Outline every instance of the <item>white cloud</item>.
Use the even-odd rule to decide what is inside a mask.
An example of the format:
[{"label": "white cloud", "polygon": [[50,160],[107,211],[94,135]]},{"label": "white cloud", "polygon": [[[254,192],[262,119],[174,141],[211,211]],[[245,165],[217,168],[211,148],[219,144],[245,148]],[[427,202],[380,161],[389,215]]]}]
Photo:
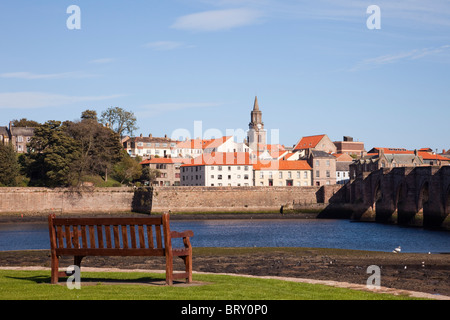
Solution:
[{"label": "white cloud", "polygon": [[98,76],[98,75],[81,72],[67,72],[63,73],[43,74],[39,74],[28,72],[13,72],[11,73],[4,73],[0,74],[0,78],[17,79],[31,80],[60,79],[64,79],[73,78],[71,79],[89,78]]},{"label": "white cloud", "polygon": [[164,51],[173,50],[181,47],[185,45],[184,44],[180,42],[170,41],[158,41],[154,42],[151,42],[146,44],[145,47],[151,48],[152,49],[156,51]]},{"label": "white cloud", "polygon": [[0,93],[0,109],[26,109],[48,107],[57,107],[79,102],[92,101],[100,101],[118,98],[124,95],[95,96],[72,96],[40,92],[7,92],[5,93]]},{"label": "white cloud", "polygon": [[405,60],[415,60],[423,58],[427,56],[435,55],[450,50],[450,45],[445,45],[435,48],[428,48],[416,49],[405,52],[380,56],[374,58],[366,59],[358,63],[352,68],[349,70],[354,71],[364,69],[373,68],[388,64],[399,62]]},{"label": "white cloud", "polygon": [[243,8],[241,9],[228,9],[208,11],[183,16],[178,18],[172,26],[172,28],[183,30],[196,31],[213,31],[226,30],[238,27],[254,24],[262,17],[261,11],[252,9]]}]

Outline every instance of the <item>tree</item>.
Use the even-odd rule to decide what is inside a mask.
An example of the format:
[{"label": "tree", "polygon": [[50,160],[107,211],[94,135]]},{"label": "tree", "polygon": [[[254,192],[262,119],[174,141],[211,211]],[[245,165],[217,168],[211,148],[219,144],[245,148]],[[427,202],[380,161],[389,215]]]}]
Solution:
[{"label": "tree", "polygon": [[29,150],[23,162],[26,168],[26,173],[30,178],[30,185],[40,185],[52,187],[63,186],[68,186],[74,184],[74,173],[71,166],[79,159],[80,155],[78,141],[67,135],[65,131],[66,127],[59,121],[50,120],[36,128],[34,134],[29,144]]},{"label": "tree", "polygon": [[89,119],[97,121],[97,112],[94,110],[86,110],[82,112],[81,117],[82,120]]},{"label": "tree", "polygon": [[140,164],[140,159],[133,159],[124,151],[123,157],[121,161],[116,164],[113,169],[113,173],[114,177],[122,184],[128,184],[139,179],[142,174],[142,167]]},{"label": "tree", "polygon": [[16,179],[19,175],[19,171],[20,169],[16,153],[13,148],[12,144],[5,145],[2,143],[0,143],[0,185],[9,186],[16,186]]},{"label": "tree", "polygon": [[100,122],[106,126],[108,126],[111,128],[122,137],[125,132],[133,136],[133,132],[139,128],[136,125],[136,118],[133,113],[125,110],[119,107],[109,107],[106,111],[102,112]]},{"label": "tree", "polygon": [[33,120],[29,120],[25,118],[23,118],[19,120],[15,119],[12,122],[12,126],[17,127],[31,127],[31,128],[40,126],[41,125],[40,123]]},{"label": "tree", "polygon": [[140,180],[145,184],[148,182],[149,185],[152,185],[155,180],[161,176],[161,172],[159,170],[150,168],[150,166],[149,165],[145,165],[144,167],[143,165],[142,174]]},{"label": "tree", "polygon": [[110,129],[97,122],[96,118],[93,117],[93,113],[89,113],[89,116],[85,116],[88,114],[86,111],[82,113],[81,121],[71,122],[66,122],[66,133],[78,142],[79,146],[80,157],[73,163],[72,168],[76,173],[78,182],[79,183],[84,175],[89,174],[98,174],[103,176],[106,182],[108,177],[108,173],[116,163],[122,159],[122,148],[118,134],[114,132]]}]

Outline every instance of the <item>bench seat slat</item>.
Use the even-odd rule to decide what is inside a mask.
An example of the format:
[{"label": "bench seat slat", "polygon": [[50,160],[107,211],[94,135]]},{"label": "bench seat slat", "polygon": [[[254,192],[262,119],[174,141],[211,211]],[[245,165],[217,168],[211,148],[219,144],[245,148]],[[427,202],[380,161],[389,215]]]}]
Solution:
[{"label": "bench seat slat", "polygon": [[163,249],[118,249],[114,248],[98,249],[90,249],[80,248],[78,249],[56,249],[56,254],[62,256],[68,255],[70,256],[74,255],[75,256],[165,256],[165,250]]}]

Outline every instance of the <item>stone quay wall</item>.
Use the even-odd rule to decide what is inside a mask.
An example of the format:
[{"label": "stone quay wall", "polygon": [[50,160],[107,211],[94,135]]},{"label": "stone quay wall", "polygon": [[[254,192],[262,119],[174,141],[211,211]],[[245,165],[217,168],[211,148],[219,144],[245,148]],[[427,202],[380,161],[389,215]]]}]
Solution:
[{"label": "stone quay wall", "polygon": [[180,187],[114,188],[90,188],[76,189],[60,188],[56,189],[42,188],[0,188],[0,214],[21,213],[33,214],[64,213],[115,213],[126,212],[159,213],[167,211],[184,213],[195,212],[278,212],[282,210],[309,209],[317,211],[327,205],[329,201],[341,187],[335,185],[318,187]]},{"label": "stone quay wall", "polygon": [[0,214],[33,214],[64,213],[110,213],[131,211],[134,192],[133,188],[86,188],[80,189],[58,188],[54,189],[46,188],[0,188]]}]

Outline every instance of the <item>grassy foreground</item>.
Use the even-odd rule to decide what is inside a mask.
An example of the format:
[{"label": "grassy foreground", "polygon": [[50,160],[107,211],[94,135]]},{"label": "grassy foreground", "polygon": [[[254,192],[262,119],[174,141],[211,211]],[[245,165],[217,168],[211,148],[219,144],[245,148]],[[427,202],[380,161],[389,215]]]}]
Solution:
[{"label": "grassy foreground", "polygon": [[[194,281],[204,283],[196,286],[182,286],[142,285],[141,283],[164,280],[164,274],[104,272],[82,272],[81,289],[70,290],[64,285],[50,285],[50,271],[34,271],[0,270],[0,300],[386,300],[413,299],[405,296],[398,296],[331,287],[323,285],[299,283],[277,280],[218,275],[194,275]],[[119,280],[121,284],[110,284]]]}]

